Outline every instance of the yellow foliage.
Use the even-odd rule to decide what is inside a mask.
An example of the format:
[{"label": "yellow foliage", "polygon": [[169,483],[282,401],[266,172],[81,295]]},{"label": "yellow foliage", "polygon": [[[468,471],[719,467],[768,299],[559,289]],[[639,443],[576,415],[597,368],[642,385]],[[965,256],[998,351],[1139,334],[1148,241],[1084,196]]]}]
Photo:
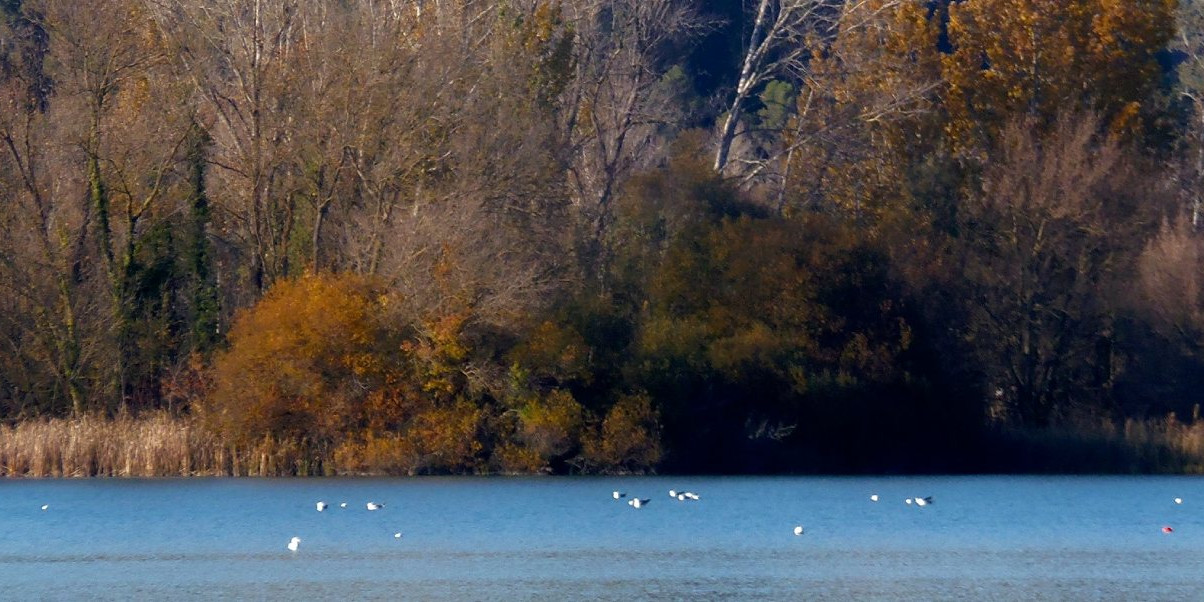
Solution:
[{"label": "yellow foliage", "polygon": [[521,426],[521,439],[527,448],[539,455],[545,462],[549,459],[566,454],[578,444],[583,423],[584,410],[568,391],[556,390],[541,399],[533,400],[522,407],[519,411]]},{"label": "yellow foliage", "polygon": [[1174,32],[1176,0],[978,0],[951,4],[949,11],[949,40],[955,50],[943,59],[943,70],[948,89],[947,108],[951,120],[948,129],[958,150],[986,148],[997,132],[1014,115],[1033,115],[1048,123],[1059,113],[1096,111],[1116,133],[1132,127],[1134,114],[1149,97],[1161,74],[1156,55],[1166,47]]},{"label": "yellow foliage", "polygon": [[497,447],[493,453],[493,461],[502,472],[510,474],[534,473],[547,469],[547,460],[538,451],[513,442],[505,442]]},{"label": "yellow foliage", "polygon": [[481,410],[472,403],[462,400],[448,406],[430,408],[418,415],[409,429],[405,432],[405,436],[412,439],[419,452],[419,461],[408,472],[449,472],[462,471],[473,468],[476,463],[476,457],[482,448],[478,433],[483,415]]},{"label": "yellow foliage", "polygon": [[396,345],[381,318],[380,291],[374,283],[359,277],[347,275],[314,275],[276,284],[258,304],[239,313],[229,334],[229,348],[215,357],[211,373],[212,391],[201,407],[204,418],[221,433],[239,442],[265,437],[325,439],[333,436],[359,417],[359,409],[368,391],[386,381],[385,375],[395,361],[390,357]]},{"label": "yellow foliage", "polygon": [[538,371],[540,376],[549,376],[561,382],[572,380],[582,380],[588,382],[590,375],[588,364],[589,346],[581,335],[570,327],[547,320],[539,324],[510,356],[522,367]]},{"label": "yellow foliage", "polygon": [[370,474],[411,474],[411,467],[418,465],[418,453],[411,440],[392,434],[378,437],[370,433],[364,440],[353,440],[345,441],[336,448],[333,455],[335,463],[343,473]]},{"label": "yellow foliage", "polygon": [[655,467],[661,457],[659,415],[652,405],[651,399],[645,394],[623,396],[610,410],[603,422],[599,438],[586,442],[585,454],[588,461],[611,470],[632,471],[645,471]]},{"label": "yellow foliage", "polygon": [[794,121],[787,133],[789,143],[799,147],[790,157],[788,183],[798,204],[821,203],[825,210],[836,209],[855,220],[869,236],[875,236],[881,223],[908,205],[900,198],[906,166],[932,142],[940,131],[937,93],[940,81],[939,20],[930,18],[927,0],[850,2],[842,21],[851,25],[841,28],[834,41],[812,60],[812,76],[799,99]]},{"label": "yellow foliage", "polygon": [[473,404],[463,400],[447,407],[429,407],[420,411],[409,424],[398,432],[378,432],[369,430],[360,438],[353,438],[343,442],[334,451],[335,463],[342,472],[401,474],[411,475],[429,473],[464,472],[476,468],[476,458],[482,448],[477,432],[484,414]]}]

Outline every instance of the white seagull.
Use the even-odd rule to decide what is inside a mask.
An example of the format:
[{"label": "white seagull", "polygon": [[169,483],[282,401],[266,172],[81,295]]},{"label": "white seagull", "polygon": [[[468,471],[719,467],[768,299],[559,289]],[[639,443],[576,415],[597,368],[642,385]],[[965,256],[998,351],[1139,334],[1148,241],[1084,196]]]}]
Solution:
[{"label": "white seagull", "polygon": [[800,524],[799,526],[795,526],[793,530],[794,535],[799,536],[800,536],[804,533],[804,529]]},{"label": "white seagull", "polygon": [[674,498],[678,497],[678,493],[676,490],[672,489],[668,491],[669,496]]},{"label": "white seagull", "polygon": [[628,501],[628,504],[637,509],[638,509],[647,504],[652,500],[648,499],[640,499],[638,497]]},{"label": "white seagull", "polygon": [[1173,500],[1175,504],[1182,504],[1182,498],[1177,497]]},{"label": "white seagull", "polygon": [[904,500],[906,504],[910,505],[913,503],[913,499],[912,498],[908,498]]},{"label": "white seagull", "polygon": [[287,549],[293,552],[297,552],[301,538],[294,536],[287,545]]},{"label": "white seagull", "polygon": [[49,505],[47,504],[43,504],[40,509],[43,511],[47,511],[49,507]]},{"label": "white seagull", "polygon": [[321,512],[323,511],[328,507],[327,503],[323,501],[319,501],[315,504],[317,512]]},{"label": "white seagull", "polygon": [[880,497],[876,494],[872,494],[869,499],[873,502],[878,502]]},{"label": "white seagull", "polygon": [[366,505],[367,510],[371,511],[375,511],[381,508],[385,505],[382,503],[368,502]]},{"label": "white seagull", "polygon": [[345,502],[341,502],[340,504],[340,508],[345,508],[347,507],[347,503]]},{"label": "white seagull", "polygon": [[613,499],[617,500],[626,496],[626,493],[615,490],[617,491],[612,491],[612,495]]},{"label": "white seagull", "polygon": [[402,533],[401,532],[397,532],[394,534],[394,538],[399,539],[402,537]]},{"label": "white seagull", "polygon": [[914,499],[917,506],[925,506],[933,503],[933,497],[931,496],[922,498],[918,497]]}]

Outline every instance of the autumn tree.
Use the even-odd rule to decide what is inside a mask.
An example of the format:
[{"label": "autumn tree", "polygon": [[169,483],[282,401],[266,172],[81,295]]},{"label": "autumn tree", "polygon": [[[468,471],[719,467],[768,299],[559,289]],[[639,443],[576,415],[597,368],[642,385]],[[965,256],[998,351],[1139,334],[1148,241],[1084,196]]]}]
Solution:
[{"label": "autumn tree", "polygon": [[327,448],[361,421],[366,397],[386,384],[399,350],[399,341],[386,320],[390,298],[375,282],[348,274],[344,276],[309,276],[279,283],[255,306],[238,314],[229,335],[229,349],[216,355],[212,372],[213,390],[200,411],[207,423],[235,442],[253,442],[266,437],[303,441],[319,449]]},{"label": "autumn tree", "polygon": [[793,220],[773,216],[744,197],[693,155],[679,155],[669,167],[633,180],[624,197],[623,236],[630,241],[627,258],[644,269],[619,272],[615,276],[634,275],[638,280],[613,287],[639,307],[630,348],[627,388],[646,391],[654,401],[663,427],[666,465],[684,469],[700,465],[740,467],[766,462],[803,448],[822,449],[835,440],[810,425],[807,418],[845,394],[855,398],[897,379],[898,356],[909,346],[909,331],[892,300],[896,294],[877,251],[861,244],[828,220]]},{"label": "autumn tree", "polygon": [[1115,139],[1103,138],[1093,117],[1061,116],[1050,134],[1044,136],[1031,120],[1015,121],[1005,130],[998,160],[987,167],[981,189],[964,203],[960,217],[964,248],[963,269],[969,288],[966,298],[971,315],[966,334],[985,373],[987,392],[1000,398],[1012,418],[1026,424],[1045,425],[1071,404],[1105,397],[1113,379],[1110,354],[1114,309],[1106,288],[1123,276],[1136,250],[1131,246],[1149,220],[1149,204],[1133,160]]},{"label": "autumn tree", "polygon": [[[939,152],[939,101],[936,94],[940,88],[939,23],[925,3],[880,1],[848,3],[831,45],[815,53],[791,118],[782,135],[781,179],[775,204],[780,211],[812,210],[839,213],[870,232],[880,230],[889,213],[895,213],[894,221],[915,208],[907,184],[915,163]],[[772,163],[762,163],[763,170],[776,169]],[[757,177],[756,168],[747,175]]]},{"label": "autumn tree", "polygon": [[[169,361],[174,348],[170,331],[145,332],[170,321],[170,282],[160,276],[172,253],[161,244],[171,199],[180,142],[187,136],[186,108],[181,109],[157,39],[149,34],[149,21],[136,4],[114,1],[76,10],[59,1],[24,2],[10,22],[37,33],[38,62],[25,52],[22,69],[10,72],[10,108],[2,128],[14,185],[8,191],[17,202],[9,205],[13,231],[27,234],[9,237],[12,287],[33,304],[20,314],[43,316],[35,322],[48,348],[29,342],[23,346],[50,363],[75,413],[90,409],[112,409],[140,391],[154,388],[162,360],[136,357],[138,348]],[[34,291],[53,285],[54,295]]]},{"label": "autumn tree", "polygon": [[62,412],[64,404],[69,412],[82,413],[87,406],[95,337],[81,317],[93,309],[88,300],[96,291],[83,271],[89,255],[87,246],[88,210],[78,202],[83,196],[60,195],[50,172],[64,160],[61,147],[53,145],[55,119],[48,112],[53,83],[47,64],[49,34],[35,13],[22,5],[4,5],[6,39],[4,48],[0,134],[4,150],[0,165],[4,175],[0,180],[5,202],[1,210],[4,227],[3,275],[5,294],[6,380],[10,380],[18,397],[38,396],[43,411]]},{"label": "autumn tree", "polygon": [[1096,112],[1110,131],[1138,133],[1151,108],[1150,98],[1161,77],[1158,56],[1174,35],[1176,0],[1143,0],[1129,3],[1104,0],[992,0],[949,4],[948,40],[953,49],[943,60],[951,134],[958,149],[987,149],[1003,126],[1018,115],[1028,115],[1039,125],[1050,126],[1057,115],[1069,112]]},{"label": "autumn tree", "polygon": [[646,394],[622,395],[608,411],[596,436],[587,440],[585,451],[586,460],[593,466],[609,472],[634,473],[647,472],[656,468],[664,455],[660,437],[660,417],[651,400]]}]

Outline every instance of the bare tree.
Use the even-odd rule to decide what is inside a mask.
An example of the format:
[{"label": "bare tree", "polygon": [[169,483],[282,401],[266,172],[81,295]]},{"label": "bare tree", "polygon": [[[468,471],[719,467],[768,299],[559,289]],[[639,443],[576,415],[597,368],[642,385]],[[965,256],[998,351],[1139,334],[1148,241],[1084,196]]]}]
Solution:
[{"label": "bare tree", "polygon": [[[531,11],[507,16],[483,13],[469,4],[460,19],[449,20],[423,39],[405,85],[414,92],[400,112],[398,137],[384,164],[391,177],[382,180],[383,168],[364,173],[381,192],[380,202],[367,203],[357,215],[382,225],[369,248],[376,271],[404,291],[413,315],[434,316],[451,311],[467,311],[471,323],[511,326],[529,311],[549,303],[556,288],[567,241],[563,150],[546,100],[556,86],[546,81],[549,56],[529,50],[534,36],[549,32],[550,22],[540,23],[539,4]],[[387,220],[378,219],[379,206],[389,212]]]},{"label": "bare tree", "polygon": [[301,73],[295,69],[302,4],[296,0],[224,0],[180,3],[144,0],[192,82],[196,92],[204,101],[205,124],[214,142],[209,162],[217,168],[211,175],[221,235],[239,240],[238,248],[246,248],[250,259],[248,279],[253,296],[277,278],[291,272],[289,249],[299,200],[287,186],[292,167],[288,153],[297,130],[291,114]]},{"label": "bare tree", "polygon": [[1043,136],[1035,125],[1024,121],[1013,123],[1005,130],[997,162],[987,166],[982,190],[962,204],[959,226],[963,234],[962,270],[970,286],[966,300],[970,321],[966,334],[990,383],[1002,391],[1001,397],[1022,423],[1045,424],[1069,403],[1089,396],[1095,399],[1112,384],[1111,360],[1097,352],[1108,343],[1112,326],[1108,284],[1124,272],[1125,258],[1134,255],[1131,240],[1139,238],[1144,196],[1150,193],[1134,165],[1117,143],[1099,138],[1100,127],[1096,119],[1063,116],[1050,133]]},{"label": "bare tree", "polygon": [[575,0],[565,3],[566,16],[574,34],[574,76],[562,98],[563,125],[572,159],[568,169],[575,197],[592,222],[595,235],[605,229],[615,188],[635,169],[655,163],[663,154],[665,137],[681,119],[681,111],[663,78],[672,65],[672,52],[708,30],[712,24],[693,11],[687,3],[676,0]]},{"label": "bare tree", "polygon": [[[67,122],[50,102],[50,90],[39,82],[51,81],[44,69],[45,49],[22,69],[7,74],[0,86],[0,142],[4,146],[0,164],[0,193],[6,198],[0,210],[5,235],[0,242],[0,281],[9,311],[3,314],[7,364],[34,366],[55,384],[43,395],[54,402],[64,399],[73,413],[85,411],[96,340],[81,317],[93,313],[88,300],[96,292],[89,263],[88,233],[92,210],[83,191],[83,171],[71,168],[82,163],[78,147],[56,143]],[[36,32],[43,41],[48,36],[42,23],[29,19],[23,24]]]},{"label": "bare tree", "polygon": [[163,44],[152,32],[151,21],[139,4],[125,0],[105,0],[83,6],[52,0],[33,3],[48,32],[58,83],[55,106],[77,112],[77,118],[66,121],[79,133],[67,135],[82,151],[97,254],[109,286],[109,319],[115,339],[115,388],[123,398],[130,391],[130,356],[135,346],[131,338],[136,309],[134,301],[136,252],[141,238],[147,232],[143,221],[170,214],[158,207],[168,199],[171,188],[181,181],[172,168],[182,160],[180,151],[191,130],[191,113],[169,68]]},{"label": "bare tree", "polygon": [[758,133],[769,139],[760,155],[740,157],[742,184],[763,183],[776,192],[776,205],[780,211],[787,205],[786,191],[791,191],[790,201],[814,208],[843,211],[859,222],[874,224],[868,217],[877,215],[906,192],[898,186],[906,166],[921,154],[933,152],[931,140],[940,139],[933,131],[940,84],[939,24],[933,23],[927,6],[919,2],[896,3],[889,0],[847,4],[832,42],[821,56],[812,58],[795,104],[794,114],[779,131]]},{"label": "bare tree", "polygon": [[9,182],[4,220],[9,228],[0,252],[7,258],[3,278],[20,311],[10,316],[13,348],[54,374],[57,392],[47,396],[69,398],[73,413],[105,407],[128,391],[130,358],[136,346],[130,339],[134,318],[135,256],[151,222],[161,223],[172,211],[163,207],[176,180],[173,170],[188,125],[176,118],[187,111],[172,92],[172,76],[166,71],[163,51],[138,5],[122,0],[106,0],[82,6],[58,0],[32,0],[22,6],[28,26],[37,30],[44,45],[39,63],[27,62],[24,72],[3,82],[5,112],[0,121],[0,140],[4,140],[3,179]]},{"label": "bare tree", "polygon": [[731,161],[730,154],[735,140],[748,132],[741,129],[748,102],[769,82],[778,78],[796,85],[808,82],[813,55],[832,41],[838,33],[850,31],[876,21],[880,14],[907,0],[758,0],[751,21],[751,29],[743,53],[740,69],[728,107],[719,130],[713,169],[723,174]]},{"label": "bare tree", "polygon": [[1167,222],[1144,248],[1138,263],[1138,283],[1137,308],[1157,330],[1169,339],[1180,342],[1197,351],[1204,347],[1204,280],[1201,276],[1204,265],[1204,245],[1191,229]]},{"label": "bare tree", "polygon": [[1194,117],[1186,137],[1191,146],[1186,192],[1190,213],[1190,222],[1193,229],[1199,231],[1203,212],[1201,187],[1204,182],[1204,3],[1199,0],[1180,0],[1175,48],[1184,54],[1185,59],[1178,67],[1179,93],[1190,102]]}]

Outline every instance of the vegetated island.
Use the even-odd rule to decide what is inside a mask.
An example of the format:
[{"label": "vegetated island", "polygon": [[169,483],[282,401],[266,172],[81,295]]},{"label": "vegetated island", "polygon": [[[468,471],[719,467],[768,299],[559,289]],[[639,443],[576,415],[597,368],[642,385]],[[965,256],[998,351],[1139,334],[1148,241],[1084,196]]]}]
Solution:
[{"label": "vegetated island", "polygon": [[1204,293],[1201,201],[1204,179],[1204,13],[1200,1],[814,0],[495,0],[471,2],[14,0],[0,8],[0,475],[81,476],[616,473],[1199,472],[1204,469]]}]

